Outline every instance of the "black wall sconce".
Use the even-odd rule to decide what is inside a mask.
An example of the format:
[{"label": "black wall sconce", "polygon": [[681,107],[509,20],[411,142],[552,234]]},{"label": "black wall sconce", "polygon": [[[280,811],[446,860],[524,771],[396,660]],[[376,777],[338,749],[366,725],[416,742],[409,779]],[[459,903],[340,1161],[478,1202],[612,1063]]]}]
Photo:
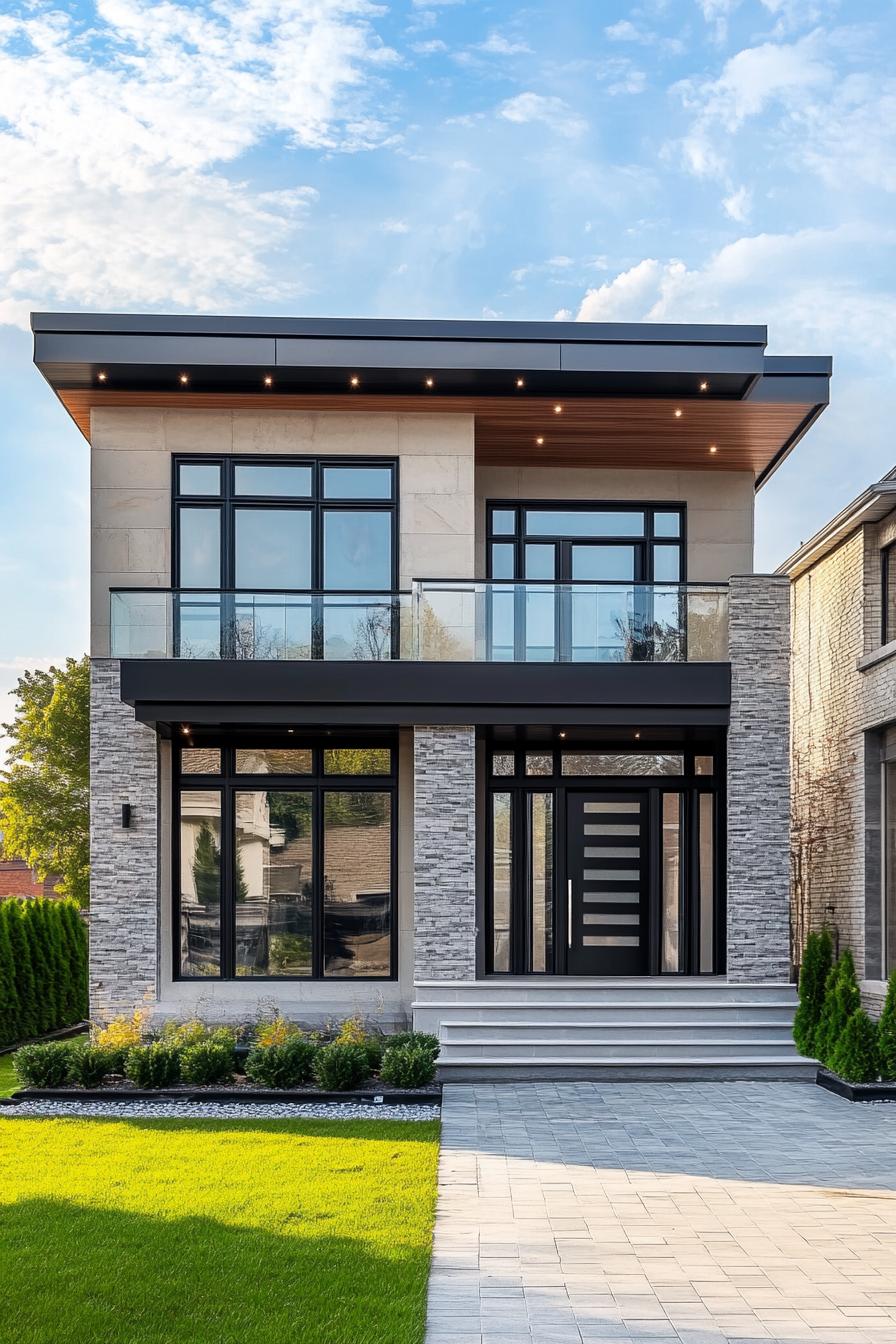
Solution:
[{"label": "black wall sconce", "polygon": [[122,803],[121,808],[121,824],[122,828],[129,829],[131,826],[132,814],[132,808],[130,803]]}]

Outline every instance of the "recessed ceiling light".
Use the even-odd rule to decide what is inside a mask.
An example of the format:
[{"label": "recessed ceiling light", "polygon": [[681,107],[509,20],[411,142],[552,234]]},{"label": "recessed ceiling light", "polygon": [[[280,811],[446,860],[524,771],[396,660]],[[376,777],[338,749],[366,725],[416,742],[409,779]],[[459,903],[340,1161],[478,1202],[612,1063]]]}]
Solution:
[{"label": "recessed ceiling light", "polygon": [[699,385],[699,390],[702,392],[706,392],[709,386],[708,382],[704,380]]},{"label": "recessed ceiling light", "polygon": [[353,375],[350,379],[350,387],[357,388],[360,384],[360,380],[357,375]]},{"label": "recessed ceiling light", "polygon": [[190,730],[188,725],[182,725],[181,730],[182,734],[189,736]]},{"label": "recessed ceiling light", "polygon": [[555,414],[560,414],[563,410],[563,406],[560,404],[555,404],[554,409]]},{"label": "recessed ceiling light", "polygon": [[265,375],[263,381],[265,387],[271,387],[273,383],[273,379],[271,375]]},{"label": "recessed ceiling light", "polygon": [[104,371],[100,371],[97,375],[98,381],[103,382],[107,381],[107,373]]},{"label": "recessed ceiling light", "polygon": [[185,373],[181,373],[179,376],[179,380],[180,384],[186,386],[189,382],[189,376]]},{"label": "recessed ceiling light", "polygon": [[636,731],[634,735],[635,739],[639,740],[641,735],[639,731]]},{"label": "recessed ceiling light", "polygon": [[713,444],[709,446],[709,450],[710,454],[716,454],[718,450],[717,445]]},{"label": "recessed ceiling light", "polygon": [[525,380],[521,377],[516,378],[516,386],[519,390],[525,386]]},{"label": "recessed ceiling light", "polygon": [[683,414],[682,408],[676,408],[674,412],[675,418],[681,418]]},{"label": "recessed ceiling light", "polygon": [[425,386],[428,388],[434,388],[434,379],[431,377],[427,377],[425,380]]},{"label": "recessed ceiling light", "polygon": [[563,739],[567,736],[566,731],[560,731],[558,734],[559,738]]},{"label": "recessed ceiling light", "polygon": [[535,440],[536,445],[543,445],[545,439],[541,436],[537,436]]}]

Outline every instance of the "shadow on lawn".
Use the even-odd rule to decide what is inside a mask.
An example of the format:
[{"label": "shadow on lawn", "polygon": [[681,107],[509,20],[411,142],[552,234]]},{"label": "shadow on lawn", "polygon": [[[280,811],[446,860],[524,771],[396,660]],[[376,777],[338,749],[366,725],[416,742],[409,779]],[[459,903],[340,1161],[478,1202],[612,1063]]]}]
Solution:
[{"label": "shadow on lawn", "polygon": [[18,1344],[250,1344],[420,1344],[423,1338],[429,1251],[396,1247],[388,1256],[374,1253],[360,1241],[326,1234],[327,1213],[303,1216],[300,1204],[285,1217],[280,1233],[227,1225],[204,1217],[161,1218],[46,1199],[31,1199],[0,1207],[0,1258],[3,1262],[3,1314]]},{"label": "shadow on lawn", "polygon": [[[291,1119],[279,1120],[265,1119],[263,1112],[256,1118],[233,1120],[211,1120],[191,1118],[185,1107],[184,1118],[120,1118],[112,1116],[91,1117],[91,1123],[107,1123],[155,1132],[199,1133],[203,1134],[244,1133],[248,1127],[254,1133],[276,1134],[311,1139],[357,1139],[366,1141],[432,1143],[439,1124],[437,1120],[429,1121],[331,1120]],[[83,1117],[76,1123],[84,1123]]]}]

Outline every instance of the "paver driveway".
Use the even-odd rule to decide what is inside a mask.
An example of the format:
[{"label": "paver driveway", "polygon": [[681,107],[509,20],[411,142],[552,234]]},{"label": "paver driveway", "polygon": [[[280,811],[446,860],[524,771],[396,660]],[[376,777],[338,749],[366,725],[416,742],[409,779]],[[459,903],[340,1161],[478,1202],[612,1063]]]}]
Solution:
[{"label": "paver driveway", "polygon": [[445,1088],[439,1196],[426,1344],[650,1340],[652,1344],[718,1344],[722,1341],[824,1341],[828,1344],[896,1344],[896,1105],[851,1105],[810,1084],[774,1083],[686,1083],[454,1085]]}]

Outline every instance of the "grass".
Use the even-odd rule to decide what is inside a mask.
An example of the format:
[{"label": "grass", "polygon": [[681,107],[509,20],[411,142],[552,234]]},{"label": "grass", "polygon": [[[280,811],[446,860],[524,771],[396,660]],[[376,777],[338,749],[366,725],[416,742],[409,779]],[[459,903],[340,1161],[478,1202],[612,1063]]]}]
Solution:
[{"label": "grass", "polygon": [[[0,1055],[0,1097],[8,1097],[18,1090],[21,1086],[13,1067],[14,1052]],[[67,1038],[72,1040],[86,1038],[86,1032],[77,1037]]]},{"label": "grass", "polygon": [[3,1284],[3,1314],[19,1344],[261,1344],[422,1344],[426,1288],[434,1211],[438,1129],[437,1122],[248,1121],[244,1122],[2,1119],[0,1123],[0,1280]]}]

